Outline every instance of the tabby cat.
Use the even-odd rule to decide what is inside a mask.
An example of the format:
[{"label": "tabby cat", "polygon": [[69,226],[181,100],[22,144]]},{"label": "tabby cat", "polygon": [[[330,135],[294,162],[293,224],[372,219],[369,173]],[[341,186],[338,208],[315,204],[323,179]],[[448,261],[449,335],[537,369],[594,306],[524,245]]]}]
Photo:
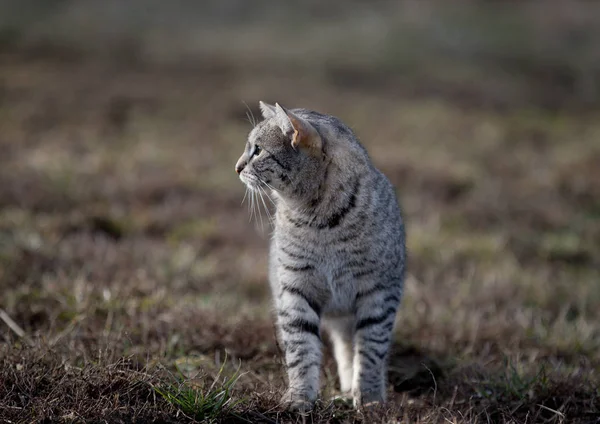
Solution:
[{"label": "tabby cat", "polygon": [[366,151],[349,128],[337,118],[305,109],[288,110],[277,104],[271,105],[260,102],[260,108],[264,119],[250,131],[244,152],[234,167],[240,178],[250,191],[257,193],[271,192],[276,208],[270,254],[269,278],[276,311],[279,336],[285,355],[289,386],[283,400],[291,410],[309,411],[317,398],[322,351],[321,326],[329,333],[338,369],[341,391],[351,395],[356,408],[386,400],[386,362],[391,342],[396,314],[402,294],[405,265],[405,230],[394,188],[387,178],[372,164]]}]

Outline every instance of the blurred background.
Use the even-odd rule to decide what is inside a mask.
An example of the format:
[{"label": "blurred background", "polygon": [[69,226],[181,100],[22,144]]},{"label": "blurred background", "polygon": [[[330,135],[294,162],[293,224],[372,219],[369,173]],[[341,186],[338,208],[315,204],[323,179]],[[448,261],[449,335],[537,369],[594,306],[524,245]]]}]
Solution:
[{"label": "blurred background", "polygon": [[[390,372],[392,413],[415,422],[476,422],[490,416],[497,422],[591,420],[598,418],[598,373],[600,361],[600,3],[554,0],[509,2],[476,0],[283,2],[228,0],[185,1],[133,0],[0,0],[0,359],[0,418],[33,420],[62,417],[82,419],[175,419],[181,407],[152,391],[176,370],[199,385],[212,382],[225,355],[244,372],[233,393],[244,399],[236,413],[269,415],[285,382],[273,331],[266,269],[269,228],[265,212],[250,222],[243,186],[233,171],[261,100],[337,115],[354,129],[376,163],[394,183],[406,215],[410,264]],[[328,353],[324,370],[324,393],[335,390],[335,371]]]}]

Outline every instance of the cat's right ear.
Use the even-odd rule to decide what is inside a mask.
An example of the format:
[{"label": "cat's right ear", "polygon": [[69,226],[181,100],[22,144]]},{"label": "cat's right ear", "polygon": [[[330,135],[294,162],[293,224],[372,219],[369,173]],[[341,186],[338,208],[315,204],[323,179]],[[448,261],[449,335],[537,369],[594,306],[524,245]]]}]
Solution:
[{"label": "cat's right ear", "polygon": [[308,122],[292,112],[285,109],[277,103],[275,105],[277,116],[279,126],[284,134],[288,135],[291,139],[291,145],[296,151],[299,147],[305,149],[315,154],[322,151],[322,141],[320,136],[313,126]]},{"label": "cat's right ear", "polygon": [[261,111],[262,115],[264,119],[268,119],[276,115],[276,107],[272,105],[266,103],[262,101],[259,101],[259,107]]}]

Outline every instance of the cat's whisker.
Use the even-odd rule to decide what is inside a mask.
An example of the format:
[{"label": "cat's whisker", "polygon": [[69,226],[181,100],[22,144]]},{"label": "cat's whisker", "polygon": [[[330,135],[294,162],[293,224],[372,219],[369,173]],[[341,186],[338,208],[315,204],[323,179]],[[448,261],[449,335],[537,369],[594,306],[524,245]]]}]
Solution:
[{"label": "cat's whisker", "polygon": [[250,219],[251,221],[253,216],[257,226],[260,219],[261,226],[261,230],[265,231],[264,230],[264,224],[262,216],[262,212],[258,200],[259,193],[252,189],[250,189],[251,195],[251,214]]},{"label": "cat's whisker", "polygon": [[259,178],[259,181],[264,185],[270,188],[271,188],[271,185],[265,181]]},{"label": "cat's whisker", "polygon": [[270,184],[263,181],[262,181],[268,188],[276,192],[280,192],[281,191],[277,189]]},{"label": "cat's whisker", "polygon": [[[264,231],[264,224],[262,212],[260,205],[258,202],[259,197],[262,200],[261,192],[259,191],[256,192],[257,198],[257,209],[261,225],[261,231],[265,232]],[[260,186],[257,186],[259,190],[260,190]]]},{"label": "cat's whisker", "polygon": [[265,201],[264,202],[263,194],[267,194],[266,193],[263,188],[259,187],[260,193],[260,198],[263,205],[269,221],[269,223],[272,223],[273,219],[272,215],[271,214]]},{"label": "cat's whisker", "polygon": [[270,189],[276,192],[281,192],[279,191],[281,190],[277,189],[270,184],[263,181],[264,184]]},{"label": "cat's whisker", "polygon": [[248,192],[250,193],[249,201],[248,199],[247,205],[248,203],[248,209],[249,217],[251,220],[251,203],[252,205],[251,200],[252,200],[251,197],[251,192],[248,188]]},{"label": "cat's whisker", "polygon": [[[276,204],[272,197],[269,194],[264,188],[261,188],[263,193],[266,195],[273,205],[274,206],[276,206]],[[275,190],[273,187],[264,181],[259,179],[259,181],[269,188],[273,190]]]},{"label": "cat's whisker", "polygon": [[253,202],[254,218],[256,222],[257,224],[258,222],[258,214],[260,211],[258,207],[257,193],[254,190],[253,193]]},{"label": "cat's whisker", "polygon": [[246,116],[250,124],[254,127],[256,127],[256,120],[251,109],[246,102],[243,102],[247,109]]},{"label": "cat's whisker", "polygon": [[241,204],[242,206],[247,196],[248,192],[248,188],[246,187],[245,193],[242,200]]},{"label": "cat's whisker", "polygon": [[249,203],[250,209],[250,213],[249,222],[253,220],[252,219],[254,212],[254,193],[251,189],[250,192],[250,205]]},{"label": "cat's whisker", "polygon": [[255,126],[248,112],[246,112],[246,116],[248,121],[253,127]]},{"label": "cat's whisker", "polygon": [[[251,219],[251,198],[250,196],[248,203],[248,208],[249,218],[249,222]],[[250,195],[251,197],[251,194]]]},{"label": "cat's whisker", "polygon": [[271,197],[267,191],[263,189],[264,194],[266,195],[268,199],[275,208],[276,206],[276,204],[272,197]]}]

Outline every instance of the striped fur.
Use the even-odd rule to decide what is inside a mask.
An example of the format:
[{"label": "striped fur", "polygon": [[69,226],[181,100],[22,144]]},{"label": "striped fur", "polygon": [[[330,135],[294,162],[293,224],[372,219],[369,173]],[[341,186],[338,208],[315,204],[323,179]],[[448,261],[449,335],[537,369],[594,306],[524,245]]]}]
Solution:
[{"label": "striped fur", "polygon": [[241,179],[251,190],[260,191],[269,188],[276,203],[273,236],[270,249],[270,282],[275,304],[280,339],[284,349],[290,388],[283,398],[293,410],[306,410],[311,408],[318,395],[322,340],[321,327],[329,333],[338,367],[341,390],[352,395],[355,407],[385,400],[386,384],[386,362],[393,331],[396,313],[401,299],[405,264],[405,240],[404,227],[394,189],[386,177],[372,164],[366,151],[349,128],[337,118],[302,109],[285,110],[278,105],[273,106],[261,103],[264,119],[250,133],[245,151],[236,166]]}]

